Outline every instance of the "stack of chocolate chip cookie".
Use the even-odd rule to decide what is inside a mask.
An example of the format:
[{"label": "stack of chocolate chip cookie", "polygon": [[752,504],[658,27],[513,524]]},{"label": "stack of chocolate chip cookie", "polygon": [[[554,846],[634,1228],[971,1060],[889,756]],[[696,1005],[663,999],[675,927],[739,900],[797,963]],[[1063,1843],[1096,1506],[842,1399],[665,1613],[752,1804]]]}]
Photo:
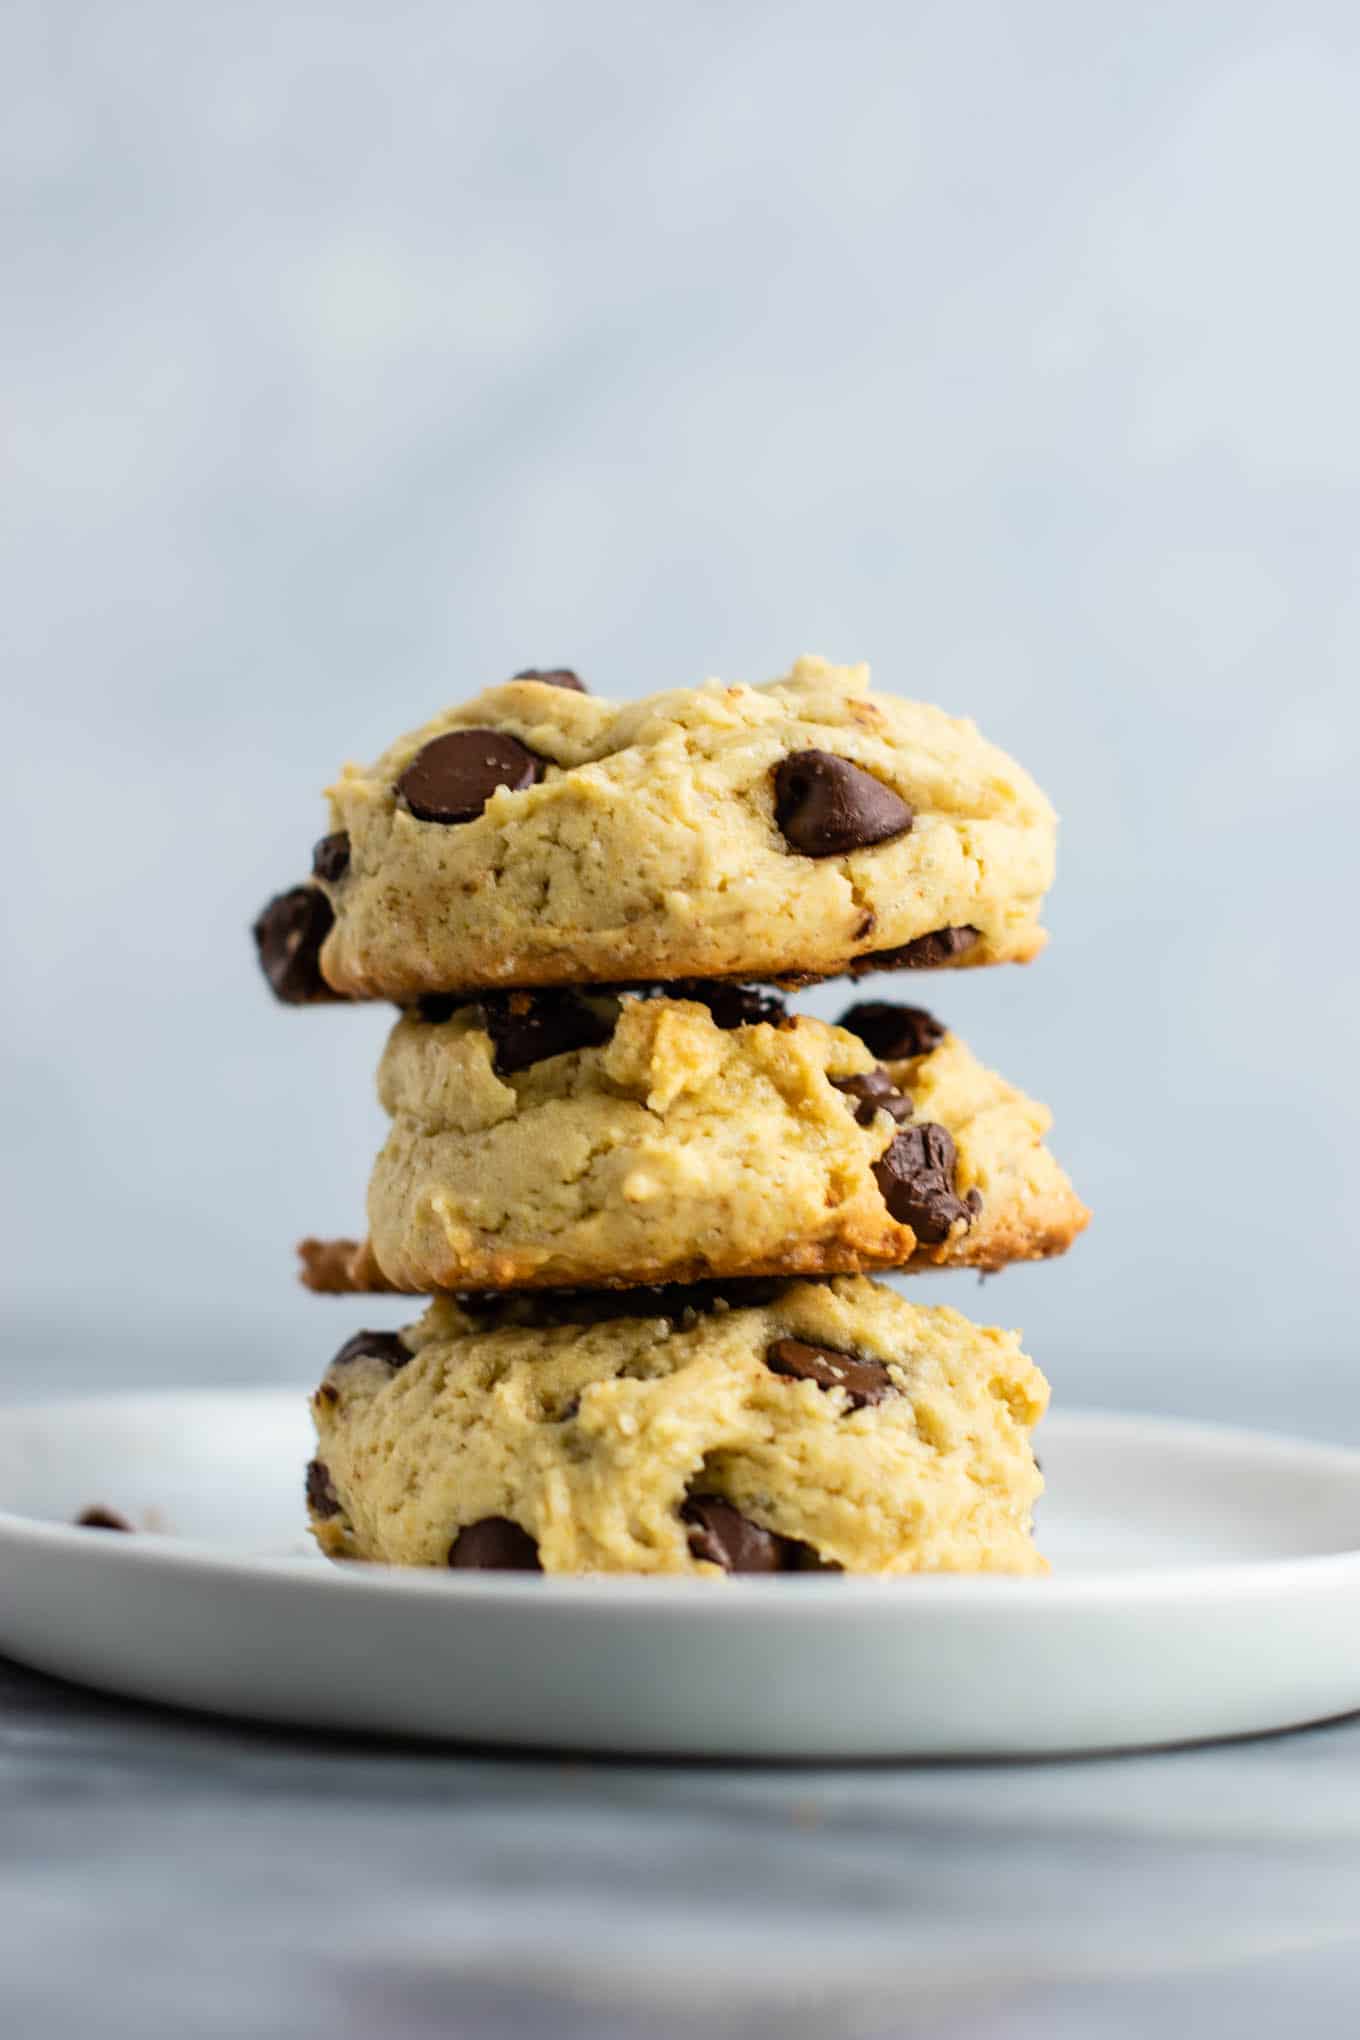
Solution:
[{"label": "stack of chocolate chip cookie", "polygon": [[709,685],[616,705],[592,697],[569,671],[527,671],[400,739],[371,767],[342,771],[309,882],[271,901],[254,928],[263,970],[285,1004],[380,998],[400,1007],[377,1077],[392,1129],[370,1177],[366,1238],[302,1244],[303,1281],[318,1292],[406,1291],[432,1299],[418,1323],[399,1334],[359,1332],[339,1350],[312,1402],[320,1444],[306,1484],[314,1534],[327,1553],[407,1565],[611,1572],[1041,1570],[1030,1517],[1041,1483],[1028,1440],[1048,1388],[1014,1336],[905,1299],[866,1271],[999,1267],[1064,1251],[1088,1216],[1044,1141],[1050,1118],[919,1005],[857,1000],[835,1025],[789,1010],[781,992],[827,977],[1029,960],[1044,943],[1037,914],[1052,872],[1056,820],[1035,783],[966,721],[870,690],[867,672],[807,658],[767,687]]}]

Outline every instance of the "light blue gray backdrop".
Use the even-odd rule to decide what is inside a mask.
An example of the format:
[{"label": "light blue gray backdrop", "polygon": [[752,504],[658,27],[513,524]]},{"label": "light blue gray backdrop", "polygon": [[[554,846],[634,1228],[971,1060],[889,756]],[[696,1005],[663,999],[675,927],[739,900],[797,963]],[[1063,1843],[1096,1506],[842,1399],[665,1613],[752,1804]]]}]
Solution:
[{"label": "light blue gray backdrop", "polygon": [[309,1378],[356,1322],[399,1313],[309,1301],[291,1285],[295,1236],[355,1227],[380,1122],[371,1089],[384,1012],[280,1012],[256,978],[245,929],[263,896],[302,871],[332,767],[524,663],[574,662],[603,693],[777,673],[802,649],[872,662],[879,682],[972,713],[1052,790],[1066,823],[1050,950],[1038,966],[933,982],[928,996],[983,1054],[1055,1106],[1057,1146],[1098,1216],[1067,1262],[927,1293],[1024,1328],[1064,1399],[1177,1407],[1308,1430],[1310,1393],[1354,1368],[1356,857],[1360,293],[1354,259],[1360,18],[1346,5],[794,4],[232,5],[15,3],[3,22],[5,724],[2,1392],[167,1379]]}]

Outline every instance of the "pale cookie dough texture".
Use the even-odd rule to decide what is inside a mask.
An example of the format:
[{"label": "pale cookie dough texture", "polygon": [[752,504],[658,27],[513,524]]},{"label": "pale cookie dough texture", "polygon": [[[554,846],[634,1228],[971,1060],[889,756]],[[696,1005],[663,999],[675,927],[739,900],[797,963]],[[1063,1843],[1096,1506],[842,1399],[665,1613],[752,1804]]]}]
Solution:
[{"label": "pale cookie dough texture", "polygon": [[365,1354],[362,1335],[332,1366],[312,1402],[319,1442],[307,1485],[314,1534],[328,1555],[421,1567],[496,1565],[563,1573],[695,1574],[832,1568],[859,1574],[1047,1570],[1031,1539],[1031,1512],[1042,1487],[1028,1435],[1047,1407],[1048,1386],[1012,1333],[977,1327],[951,1309],[914,1306],[872,1280],[773,1284],[771,1301],[689,1309],[670,1299],[652,1315],[560,1322],[549,1299],[512,1301],[490,1317],[474,1317],[451,1298],[439,1298],[400,1342],[411,1352]]},{"label": "pale cookie dough texture", "polygon": [[[330,792],[331,824],[316,870],[335,919],[320,950],[321,973],[336,994],[409,1003],[427,992],[726,976],[809,978],[900,963],[890,952],[947,930],[944,952],[904,959],[979,964],[1029,960],[1044,943],[1038,912],[1053,873],[1056,818],[1038,786],[969,721],[870,689],[868,670],[805,657],[786,678],[765,686],[711,684],[619,705],[527,677],[496,686],[401,738],[371,767],[347,766]],[[861,848],[798,850],[779,827],[777,773],[783,762],[814,752],[870,774],[871,827],[890,828],[906,802],[910,826]],[[422,819],[397,782],[434,738],[475,728],[527,747],[537,782],[496,788],[472,819]],[[843,787],[821,780],[807,794],[802,835],[833,844],[844,835]],[[865,781],[852,774],[851,807],[865,799]]]},{"label": "pale cookie dough texture", "polygon": [[[718,1277],[853,1272],[882,1266],[964,1266],[986,1270],[1063,1251],[1088,1215],[1043,1141],[1050,1114],[976,1061],[963,1043],[945,1032],[930,1052],[883,1067],[856,1035],[805,1015],[724,1027],[695,999],[547,995],[558,1028],[583,1019],[602,1039],[501,1074],[497,1061],[530,1052],[501,1026],[494,1039],[480,1006],[462,1007],[441,1023],[407,1015],[395,1026],[379,1069],[379,1095],[394,1124],[370,1178],[368,1246],[304,1243],[304,1279],[320,1290],[393,1288],[410,1292],[682,1282]],[[943,1145],[944,1168],[920,1170],[918,1148]]]}]

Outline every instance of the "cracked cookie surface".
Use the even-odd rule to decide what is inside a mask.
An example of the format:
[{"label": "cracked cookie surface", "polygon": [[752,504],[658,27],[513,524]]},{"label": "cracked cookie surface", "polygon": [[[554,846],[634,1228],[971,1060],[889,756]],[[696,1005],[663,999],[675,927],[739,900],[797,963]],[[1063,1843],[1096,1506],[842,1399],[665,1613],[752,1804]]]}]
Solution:
[{"label": "cracked cookie surface", "polygon": [[318,1444],[306,1485],[314,1535],[328,1555],[408,1566],[702,1575],[827,1569],[864,1574],[958,1571],[1043,1572],[1032,1537],[1031,1512],[1042,1487],[1029,1436],[1047,1405],[1047,1385],[1012,1333],[977,1326],[950,1309],[914,1306],[878,1282],[845,1279],[774,1284],[759,1302],[662,1297],[649,1315],[591,1317],[591,1299],[514,1298],[487,1313],[441,1297],[400,1340],[411,1356],[343,1349],[312,1400]]},{"label": "cracked cookie surface", "polygon": [[[617,705],[529,677],[496,686],[396,741],[372,767],[348,766],[330,791],[330,830],[318,845],[312,885],[281,896],[256,924],[264,967],[280,996],[302,1002],[332,994],[410,1003],[427,992],[733,976],[802,979],[911,963],[969,965],[1030,959],[1044,942],[1037,915],[1054,866],[1055,816],[1033,779],[963,719],[870,689],[867,669],[807,658],[767,687],[708,685]],[[295,960],[297,932],[304,919],[317,955]],[[301,913],[300,894],[315,895],[312,916]]]},{"label": "cracked cookie surface", "polygon": [[[858,1035],[805,1015],[783,1017],[768,995],[707,986],[707,998],[554,995],[459,1008],[440,1021],[406,1015],[394,1028],[380,1068],[379,1094],[394,1123],[370,1179],[368,1244],[305,1243],[304,1280],[320,1291],[392,1288],[410,1291],[678,1282],[745,1275],[850,1272],[885,1266],[995,1268],[1064,1251],[1088,1214],[1043,1141],[1050,1116],[940,1027],[926,1052],[880,1064]],[[746,1023],[746,1009],[775,1015]]]}]

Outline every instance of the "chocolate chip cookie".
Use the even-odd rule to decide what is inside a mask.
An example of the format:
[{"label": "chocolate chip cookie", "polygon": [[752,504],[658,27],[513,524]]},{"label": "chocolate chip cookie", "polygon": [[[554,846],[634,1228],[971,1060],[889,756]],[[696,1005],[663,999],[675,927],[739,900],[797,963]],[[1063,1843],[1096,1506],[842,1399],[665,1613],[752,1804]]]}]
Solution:
[{"label": "chocolate chip cookie", "polygon": [[522,674],[398,739],[373,766],[348,766],[330,791],[330,826],[315,848],[312,879],[271,901],[255,927],[263,968],[280,999],[305,1004],[336,995],[411,1003],[423,994],[702,977],[802,980],[881,968],[968,966],[1030,959],[1044,943],[1038,910],[1052,875],[1056,819],[1034,781],[974,728],[936,708],[870,691],[867,669],[807,658],[767,687],[707,685],[617,706],[589,695],[558,673]]},{"label": "chocolate chip cookie", "polygon": [[772,995],[729,984],[689,985],[655,997],[570,992],[498,994],[462,1008],[433,1000],[395,1025],[379,1073],[379,1094],[394,1124],[370,1179],[368,1247],[305,1243],[305,1277],[315,1289],[464,1289],[686,1282],[712,1277],[851,1272],[873,1267],[952,1265],[987,1269],[1063,1251],[1088,1215],[1043,1141],[1050,1115],[979,1062],[942,1027],[922,1055],[882,1062],[855,1032],[786,1012]]},{"label": "chocolate chip cookie", "polygon": [[1033,1574],[1046,1569],[1031,1536],[1031,1512],[1042,1487],[1029,1436],[1047,1404],[1047,1385],[1012,1333],[977,1327],[952,1310],[911,1305],[880,1283],[853,1278],[775,1284],[760,1301],[705,1292],[641,1299],[637,1315],[592,1314],[590,1299],[518,1298],[487,1310],[440,1297],[391,1350],[341,1350],[313,1399],[318,1454],[307,1471],[306,1495],[314,1536],[328,1555],[409,1566],[530,1572],[691,1574],[715,1579],[726,1573],[988,1571]]}]

